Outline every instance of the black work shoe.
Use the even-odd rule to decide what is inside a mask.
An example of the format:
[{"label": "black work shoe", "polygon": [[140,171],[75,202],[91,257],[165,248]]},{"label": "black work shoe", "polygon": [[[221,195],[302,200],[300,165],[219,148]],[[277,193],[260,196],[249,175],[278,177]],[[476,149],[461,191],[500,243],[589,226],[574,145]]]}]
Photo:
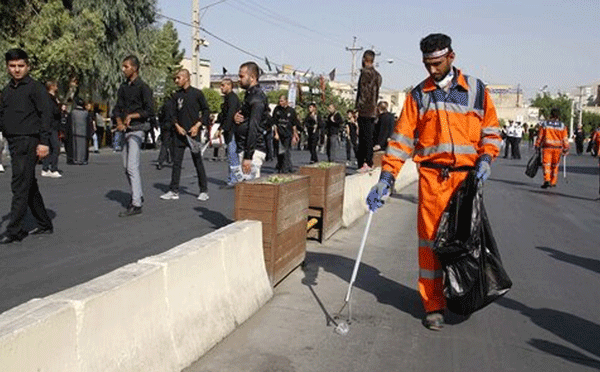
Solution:
[{"label": "black work shoe", "polygon": [[36,235],[53,234],[53,228],[45,228],[37,227],[35,228],[28,233],[31,235]]},{"label": "black work shoe", "polygon": [[544,182],[541,186],[542,189],[545,189],[550,187],[551,186],[549,182]]},{"label": "black work shoe", "polygon": [[162,164],[158,163],[156,166],[157,170],[161,170],[162,168]]},{"label": "black work shoe", "polygon": [[119,217],[127,217],[137,215],[142,213],[142,207],[135,206],[131,206],[126,209],[126,210],[119,213]]},{"label": "black work shoe", "polygon": [[0,244],[9,244],[11,243],[20,241],[24,239],[28,234],[26,231],[22,231],[22,232],[16,235],[7,235],[3,236],[0,240]]},{"label": "black work shoe", "polygon": [[444,317],[442,313],[438,312],[432,312],[427,314],[423,320],[423,325],[430,330],[436,331],[440,331],[443,327],[444,321]]}]

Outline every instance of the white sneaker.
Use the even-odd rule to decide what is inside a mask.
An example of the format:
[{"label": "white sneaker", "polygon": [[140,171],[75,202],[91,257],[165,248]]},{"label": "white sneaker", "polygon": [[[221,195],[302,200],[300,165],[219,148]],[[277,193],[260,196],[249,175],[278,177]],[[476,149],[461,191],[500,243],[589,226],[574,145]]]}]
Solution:
[{"label": "white sneaker", "polygon": [[0,165],[0,173],[4,173],[5,171],[5,169],[1,163]]},{"label": "white sneaker", "polygon": [[53,172],[49,171],[42,170],[41,172],[41,176],[44,177],[51,177],[51,173]]},{"label": "white sneaker", "polygon": [[203,193],[200,193],[197,199],[201,201],[205,201],[209,199],[209,195],[205,192],[201,192]]},{"label": "white sneaker", "polygon": [[52,178],[60,178],[63,176],[57,171],[51,171],[49,175],[48,176]]},{"label": "white sneaker", "polygon": [[179,199],[179,195],[178,192],[168,191],[168,192],[160,196],[161,199],[166,200],[177,200]]}]

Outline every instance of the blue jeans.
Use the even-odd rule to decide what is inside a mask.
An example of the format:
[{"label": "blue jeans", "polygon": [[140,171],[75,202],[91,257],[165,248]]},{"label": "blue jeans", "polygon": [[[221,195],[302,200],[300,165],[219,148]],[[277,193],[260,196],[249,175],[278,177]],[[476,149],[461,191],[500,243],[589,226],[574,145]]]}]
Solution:
[{"label": "blue jeans", "polygon": [[239,157],[237,153],[237,146],[235,141],[235,137],[232,136],[231,140],[227,146],[227,154],[229,166],[228,184],[234,184],[242,180],[240,176],[241,175],[239,171],[240,167],[240,161]]},{"label": "blue jeans", "polygon": [[113,150],[116,151],[122,151],[123,141],[123,134],[125,134],[121,131],[116,131],[114,132],[113,133]]}]

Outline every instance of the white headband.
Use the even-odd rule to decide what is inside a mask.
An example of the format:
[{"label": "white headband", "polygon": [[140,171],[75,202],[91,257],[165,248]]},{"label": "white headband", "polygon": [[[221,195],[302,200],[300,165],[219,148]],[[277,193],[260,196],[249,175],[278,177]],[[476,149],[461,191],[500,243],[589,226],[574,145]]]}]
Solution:
[{"label": "white headband", "polygon": [[448,47],[446,47],[446,48],[429,53],[423,53],[423,58],[436,58],[441,57],[446,55],[449,51]]}]

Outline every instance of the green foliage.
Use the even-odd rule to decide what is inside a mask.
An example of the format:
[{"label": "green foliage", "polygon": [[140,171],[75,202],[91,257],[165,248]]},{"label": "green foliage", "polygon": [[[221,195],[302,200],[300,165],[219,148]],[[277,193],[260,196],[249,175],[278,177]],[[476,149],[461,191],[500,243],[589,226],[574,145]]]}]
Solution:
[{"label": "green foliage", "polygon": [[281,89],[279,90],[274,90],[266,93],[268,100],[269,104],[276,104],[276,106],[279,102],[279,98],[281,95],[288,96],[289,91],[285,89]]},{"label": "green foliage", "polygon": [[558,108],[560,111],[560,120],[565,123],[569,123],[571,116],[571,99],[564,94],[559,94],[558,98],[553,98],[549,95],[545,93],[543,96],[537,95],[535,99],[532,100],[532,106],[540,109],[539,111],[540,115],[547,119],[549,118],[550,112],[552,108]]},{"label": "green foliage", "polygon": [[206,99],[211,113],[216,113],[220,112],[221,108],[222,101],[223,101],[221,96],[220,93],[213,89],[209,88],[203,88],[202,91]]},{"label": "green foliage", "polygon": [[325,84],[324,94],[320,92],[320,83],[318,79],[314,79],[308,82],[309,93],[304,92],[299,98],[297,102],[296,110],[301,121],[308,113],[308,105],[312,102],[316,103],[319,114],[324,118],[328,113],[328,107],[332,102],[345,119],[347,110],[354,108],[354,102],[343,98],[334,94],[329,84]]},{"label": "green foliage", "polygon": [[583,129],[586,134],[590,134],[596,128],[600,126],[600,115],[595,113],[583,111],[582,116]]}]

